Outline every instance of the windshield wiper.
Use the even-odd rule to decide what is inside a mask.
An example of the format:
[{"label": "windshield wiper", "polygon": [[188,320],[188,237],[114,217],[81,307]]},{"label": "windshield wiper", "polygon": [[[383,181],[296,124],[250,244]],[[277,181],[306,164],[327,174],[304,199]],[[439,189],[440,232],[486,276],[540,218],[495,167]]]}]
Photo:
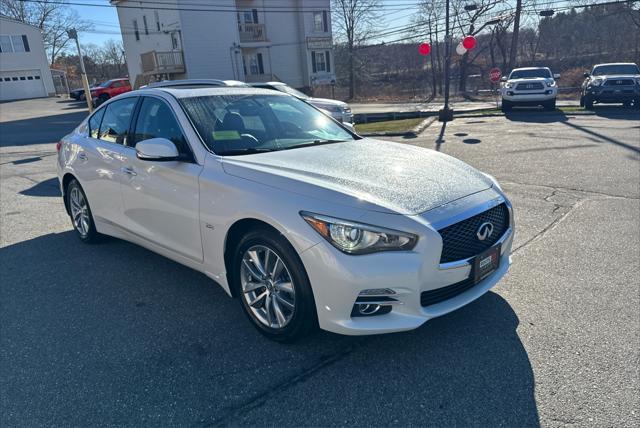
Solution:
[{"label": "windshield wiper", "polygon": [[311,141],[291,146],[286,148],[286,150],[291,149],[320,145],[332,144],[337,143],[345,142],[348,140],[332,139],[318,139]]},{"label": "windshield wiper", "polygon": [[274,151],[277,149],[269,148],[259,148],[253,147],[255,148],[244,148],[230,149],[222,152],[216,153],[222,156],[244,155],[251,154],[264,153]]}]

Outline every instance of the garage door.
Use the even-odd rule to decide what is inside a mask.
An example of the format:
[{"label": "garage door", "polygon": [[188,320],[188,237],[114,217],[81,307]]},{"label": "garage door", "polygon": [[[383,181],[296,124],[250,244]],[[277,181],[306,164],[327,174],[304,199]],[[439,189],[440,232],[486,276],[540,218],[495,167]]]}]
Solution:
[{"label": "garage door", "polygon": [[39,70],[23,70],[21,71],[4,71],[0,72],[0,100],[9,100],[43,97],[47,95]]}]

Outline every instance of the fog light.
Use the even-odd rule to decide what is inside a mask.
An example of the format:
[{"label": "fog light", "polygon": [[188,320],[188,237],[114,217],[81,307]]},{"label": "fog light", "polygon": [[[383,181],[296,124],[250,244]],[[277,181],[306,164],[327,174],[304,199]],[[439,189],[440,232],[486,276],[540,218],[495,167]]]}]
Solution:
[{"label": "fog light", "polygon": [[370,304],[366,303],[364,304],[360,304],[356,303],[353,307],[351,314],[352,317],[361,317],[376,316],[386,314],[391,312],[391,306],[389,305]]},{"label": "fog light", "polygon": [[507,95],[512,96],[514,95],[514,92],[513,91],[509,91],[508,90]]}]

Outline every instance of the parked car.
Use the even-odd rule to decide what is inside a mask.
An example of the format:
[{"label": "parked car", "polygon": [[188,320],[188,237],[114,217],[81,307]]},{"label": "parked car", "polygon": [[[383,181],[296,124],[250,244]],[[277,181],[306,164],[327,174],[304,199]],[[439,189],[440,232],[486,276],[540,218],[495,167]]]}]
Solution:
[{"label": "parked car", "polygon": [[611,63],[609,64],[599,64],[594,66],[591,72],[584,72],[585,79],[582,85],[580,101],[580,105],[588,109],[592,109],[595,103],[621,103],[628,107],[633,104],[636,108],[640,108],[640,70],[636,64],[632,63]]},{"label": "parked car", "polygon": [[[71,90],[69,93],[70,98],[72,98],[80,101],[84,101],[86,97],[85,96],[84,88],[78,88]],[[90,86],[90,90],[97,88],[97,86]]]},{"label": "parked car", "polygon": [[558,74],[553,75],[549,68],[545,67],[529,67],[527,68],[518,68],[513,70],[508,77],[503,77],[501,87],[502,107],[502,111],[506,112],[511,110],[514,106],[542,106],[546,110],[555,110],[558,87],[555,80],[561,76]]},{"label": "parked car", "polygon": [[341,122],[349,124],[353,124],[353,115],[351,109],[348,104],[341,101],[323,98],[319,98],[311,97],[281,82],[257,82],[249,84],[254,87],[275,90],[286,93],[305,101],[314,106],[330,113],[332,117]]},{"label": "parked car", "polygon": [[228,86],[241,87],[250,87],[247,83],[235,80],[205,79],[182,79],[178,80],[166,80],[155,82],[143,86],[139,89],[164,87],[183,88],[208,87]]},{"label": "parked car", "polygon": [[91,88],[91,95],[95,105],[97,106],[103,103],[109,99],[118,95],[128,92],[132,90],[129,80],[125,78],[113,79]]},{"label": "parked car", "polygon": [[364,139],[296,97],[269,90],[238,87],[204,87],[187,89],[163,87],[133,91],[103,104],[58,144],[57,171],[64,204],[79,240],[91,244],[107,234],[130,241],[206,274],[238,301],[257,330],[275,340],[293,340],[318,327],[338,334],[359,335],[413,330],[430,319],[458,309],[488,292],[508,271],[515,224],[512,207],[496,180],[459,160],[439,152],[404,144]]}]

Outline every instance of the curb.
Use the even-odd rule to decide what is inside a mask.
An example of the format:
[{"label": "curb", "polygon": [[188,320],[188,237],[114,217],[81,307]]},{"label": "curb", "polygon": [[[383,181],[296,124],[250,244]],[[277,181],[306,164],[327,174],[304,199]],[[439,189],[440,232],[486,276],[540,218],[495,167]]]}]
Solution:
[{"label": "curb", "polygon": [[[506,116],[505,113],[499,112],[483,114],[467,114],[467,112],[463,112],[460,114],[456,114],[454,111],[454,118],[466,118],[489,117],[502,117]],[[546,112],[540,111],[536,112],[550,115],[554,114],[575,115],[580,115],[584,116],[595,115],[596,113],[592,111],[563,112],[562,110],[557,110],[555,111],[550,111]],[[519,113],[527,114],[524,111]]]}]

